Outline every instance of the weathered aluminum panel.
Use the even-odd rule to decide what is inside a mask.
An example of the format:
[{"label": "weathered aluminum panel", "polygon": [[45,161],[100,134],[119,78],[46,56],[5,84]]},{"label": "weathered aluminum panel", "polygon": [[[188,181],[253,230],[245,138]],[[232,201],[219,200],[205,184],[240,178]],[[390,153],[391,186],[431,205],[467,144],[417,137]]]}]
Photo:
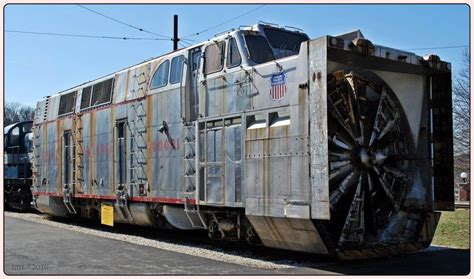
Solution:
[{"label": "weathered aluminum panel", "polygon": [[117,105],[116,105],[114,109],[115,109],[115,119],[116,121],[119,120],[127,119],[128,113],[128,105],[126,104],[119,104]]},{"label": "weathered aluminum panel", "polygon": [[91,142],[91,135],[92,135],[90,127],[91,127],[91,121],[92,115],[89,113],[84,113],[82,116],[83,129],[82,133],[83,137],[82,147],[84,151],[83,160],[83,175],[82,180],[83,178],[82,189],[84,194],[93,194],[92,186],[91,180],[92,181],[91,175],[92,169],[92,159],[94,155]]},{"label": "weathered aluminum panel", "polygon": [[131,223],[142,226],[154,226],[155,224],[154,214],[152,213],[152,209],[150,204],[146,203],[135,203],[129,204],[129,208],[130,214],[133,218],[133,222],[127,219],[124,219],[120,212],[120,209],[116,203],[114,203],[114,222],[123,223]]},{"label": "weathered aluminum panel", "polygon": [[40,125],[40,124],[44,123],[45,120],[46,122],[47,106],[47,100],[40,100],[42,101],[38,101],[35,111],[35,120],[34,124]]},{"label": "weathered aluminum panel", "polygon": [[[169,223],[176,228],[184,230],[191,230],[196,229],[195,226],[194,228],[186,215],[182,206],[169,205],[165,205],[164,207],[163,205],[163,214]],[[198,223],[199,221],[197,216],[191,215],[194,223]]]},{"label": "weathered aluminum panel", "polygon": [[242,152],[242,136],[241,125],[234,125],[225,127],[225,140],[224,142],[225,146],[224,150],[225,180],[225,203],[232,205],[235,203],[240,201],[242,197],[238,197],[238,195],[242,190],[238,188],[242,185],[239,182],[241,178]]},{"label": "weathered aluminum panel", "polygon": [[63,217],[67,216],[67,210],[63,202],[62,197],[58,197],[44,196],[41,195],[36,198],[35,203],[37,207],[37,208],[40,212],[50,214],[50,215]]},{"label": "weathered aluminum panel", "polygon": [[206,136],[206,155],[207,159],[206,176],[206,191],[207,203],[214,204],[223,204],[224,200],[224,182],[223,180],[224,176],[222,146],[223,148],[223,128],[207,131]]},{"label": "weathered aluminum panel", "polygon": [[115,75],[115,81],[114,90],[112,98],[112,102],[116,104],[125,101],[126,94],[126,90],[128,86],[128,76],[130,71],[125,71]]},{"label": "weathered aluminum panel", "polygon": [[128,79],[128,86],[127,91],[126,100],[130,100],[138,98],[145,96],[148,90],[148,83],[150,80],[150,74],[151,66],[150,62],[145,64],[141,65],[129,70]]},{"label": "weathered aluminum panel", "polygon": [[251,109],[251,103],[252,85],[249,79],[251,77],[244,72],[240,70],[231,69],[227,71],[227,73],[225,76],[226,88],[224,92],[224,97],[226,98],[226,102],[225,113],[235,113]]},{"label": "weathered aluminum panel", "polygon": [[309,95],[310,135],[311,157],[311,215],[313,219],[322,219],[326,220],[330,219],[329,202],[329,186],[328,155],[327,96],[327,38],[323,37],[318,39],[310,41],[308,45],[309,49],[308,62],[309,60]]},{"label": "weathered aluminum panel", "polygon": [[52,121],[56,120],[59,107],[60,97],[60,95],[56,95],[48,98],[48,105],[47,116],[46,121]]},{"label": "weathered aluminum panel", "polygon": [[181,159],[180,149],[182,146],[181,131],[182,123],[180,117],[180,89],[160,91],[154,98],[153,110],[156,111],[154,118],[156,122],[155,126],[149,129],[157,131],[162,125],[165,120],[168,126],[168,134],[157,132],[154,140],[158,141],[158,148],[157,157],[155,157],[157,170],[154,179],[156,187],[156,196],[180,198],[183,187],[181,183]]},{"label": "weathered aluminum panel", "polygon": [[89,177],[90,183],[95,189],[95,194],[100,195],[110,195],[109,188],[110,181],[109,168],[109,162],[112,160],[111,151],[113,141],[111,140],[110,129],[111,122],[109,109],[94,111],[93,121],[95,121],[94,125],[95,146],[92,151],[94,155],[94,168],[95,168],[93,176]]},{"label": "weathered aluminum panel", "polygon": [[[252,109],[267,109],[282,106],[286,106],[290,104],[298,104],[298,97],[297,90],[298,86],[297,81],[299,73],[297,73],[296,66],[299,58],[296,56],[292,56],[278,61],[278,63],[270,62],[255,66],[251,68],[252,78],[252,82],[256,90],[252,93]],[[270,79],[274,73],[284,73],[286,76],[286,84],[287,90],[285,98],[278,101],[275,101],[270,98],[270,94],[271,84]]]},{"label": "weathered aluminum panel", "polygon": [[60,161],[61,163],[60,141],[60,137],[57,136],[56,127],[56,122],[51,122],[45,125],[46,131],[47,140],[44,145],[45,149],[45,158],[46,171],[45,176],[47,180],[46,185],[47,192],[56,192],[57,188],[56,186],[60,184],[61,174]]},{"label": "weathered aluminum panel", "polygon": [[268,247],[306,252],[322,254],[328,254],[328,251],[318,232],[310,219],[283,218],[256,216],[247,216],[258,233],[263,244]]},{"label": "weathered aluminum panel", "polygon": [[[300,89],[300,85],[305,83],[307,78],[300,75],[306,72],[307,61],[302,61],[299,56],[293,56],[270,63],[255,66],[253,75],[254,79],[253,83],[258,90],[252,99],[252,108],[259,109],[257,113],[246,113],[245,150],[245,181],[246,215],[284,217],[289,213],[292,217],[309,218],[302,210],[300,216],[296,216],[298,211],[288,210],[288,205],[298,203],[304,206],[309,204],[309,198],[304,194],[309,192],[309,155],[307,106],[307,91]],[[286,96],[281,100],[275,101],[270,98],[271,76],[282,71],[286,77]],[[280,122],[276,126],[273,118],[277,115],[289,115],[288,120]],[[259,127],[251,124],[252,119],[251,115],[257,115],[254,117],[266,120]],[[304,57],[307,49],[302,48],[299,54]],[[301,72],[296,66],[302,66]],[[262,110],[260,109],[273,108],[274,109]]]}]

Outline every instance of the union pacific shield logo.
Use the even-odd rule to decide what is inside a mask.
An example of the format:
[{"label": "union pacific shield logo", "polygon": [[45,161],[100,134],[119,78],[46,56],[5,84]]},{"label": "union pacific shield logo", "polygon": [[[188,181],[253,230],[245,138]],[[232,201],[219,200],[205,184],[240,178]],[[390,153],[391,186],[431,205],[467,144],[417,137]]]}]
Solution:
[{"label": "union pacific shield logo", "polygon": [[277,101],[281,100],[285,97],[286,91],[286,77],[284,73],[276,73],[278,74],[273,74],[271,78],[271,86],[270,95],[271,99]]}]

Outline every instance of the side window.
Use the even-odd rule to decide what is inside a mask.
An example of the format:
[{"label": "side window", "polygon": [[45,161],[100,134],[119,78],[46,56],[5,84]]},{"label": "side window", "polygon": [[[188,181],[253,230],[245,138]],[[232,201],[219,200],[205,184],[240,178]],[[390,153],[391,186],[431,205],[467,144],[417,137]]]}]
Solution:
[{"label": "side window", "polygon": [[191,61],[192,59],[192,66],[191,64],[192,70],[192,71],[196,71],[199,70],[200,66],[201,54],[201,50],[199,49],[192,52],[192,56]]},{"label": "side window", "polygon": [[223,68],[224,60],[225,42],[219,42],[214,44],[207,46],[205,50],[205,54],[204,59],[205,57],[204,66],[204,74],[209,74],[221,71]]},{"label": "side window", "polygon": [[226,61],[227,68],[230,68],[238,66],[241,64],[241,57],[238,48],[237,43],[235,38],[231,38],[229,41],[227,56],[227,63]]},{"label": "side window", "polygon": [[168,80],[169,68],[169,60],[167,60],[161,64],[158,68],[153,77],[151,82],[150,89],[154,89],[157,88],[167,85]]},{"label": "side window", "polygon": [[20,129],[17,125],[11,132],[10,137],[10,146],[19,146],[20,144]]},{"label": "side window", "polygon": [[171,62],[170,82],[172,84],[174,84],[180,82],[181,80],[183,69],[184,60],[184,56],[182,55],[180,56],[174,57]]}]

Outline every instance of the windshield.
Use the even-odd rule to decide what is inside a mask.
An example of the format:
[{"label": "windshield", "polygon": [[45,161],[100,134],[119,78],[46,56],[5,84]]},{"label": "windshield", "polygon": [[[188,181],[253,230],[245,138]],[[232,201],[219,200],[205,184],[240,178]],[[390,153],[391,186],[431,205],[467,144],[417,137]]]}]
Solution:
[{"label": "windshield", "polygon": [[[283,55],[285,56],[293,55],[299,53],[301,43],[308,40],[308,37],[304,34],[300,34],[281,30],[272,28],[265,28],[264,31],[267,38],[271,46],[275,49],[283,52],[287,55]],[[278,56],[280,55],[275,55]]]},{"label": "windshield", "polygon": [[259,64],[274,60],[275,59],[267,40],[263,36],[247,34],[245,36],[245,40],[249,51],[250,57],[255,63]]}]

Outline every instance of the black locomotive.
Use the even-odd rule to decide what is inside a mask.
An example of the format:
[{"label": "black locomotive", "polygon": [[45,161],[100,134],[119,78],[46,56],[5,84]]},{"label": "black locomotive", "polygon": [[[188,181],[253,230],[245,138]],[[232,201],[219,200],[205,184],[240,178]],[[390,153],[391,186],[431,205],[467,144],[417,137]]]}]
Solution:
[{"label": "black locomotive", "polygon": [[31,206],[32,195],[30,190],[32,173],[31,167],[32,165],[33,139],[33,134],[32,129],[33,121],[24,121],[9,125],[4,128],[4,203],[5,209],[24,210],[29,210]]}]

